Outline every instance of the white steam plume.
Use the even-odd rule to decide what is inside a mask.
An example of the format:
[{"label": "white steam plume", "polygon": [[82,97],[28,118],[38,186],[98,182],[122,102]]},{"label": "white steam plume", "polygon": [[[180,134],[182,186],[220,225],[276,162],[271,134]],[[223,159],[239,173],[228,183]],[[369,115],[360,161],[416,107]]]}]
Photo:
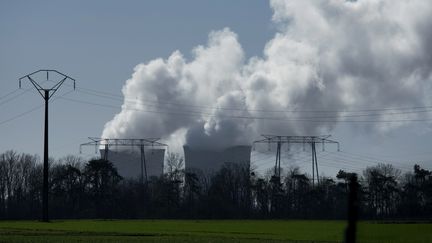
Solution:
[{"label": "white steam plume", "polygon": [[[131,79],[127,80],[122,90],[125,97],[121,112],[105,125],[102,137],[161,137],[194,146],[219,147],[241,144],[248,144],[261,133],[314,134],[323,130],[331,129],[337,121],[345,119],[343,110],[363,109],[369,107],[404,107],[428,105],[432,101],[427,98],[431,91],[432,77],[432,2],[421,0],[361,0],[354,2],[339,0],[273,0],[269,2],[274,12],[273,21],[278,27],[278,32],[266,45],[262,56],[245,60],[244,53],[235,33],[227,28],[211,32],[206,46],[199,46],[194,49],[192,61],[186,60],[178,50],[166,59],[158,59],[136,66]],[[322,114],[318,113],[266,112],[261,110],[330,110],[335,112]],[[385,113],[371,118],[375,120],[387,120],[396,118]],[[317,122],[303,122],[304,117],[314,117]],[[269,120],[262,117],[283,117],[287,120]],[[381,124],[379,128],[390,129],[394,124],[385,126]],[[418,113],[409,115],[410,119],[418,117]],[[330,116],[335,118],[316,118],[318,116]],[[243,119],[251,116],[257,119]]]}]

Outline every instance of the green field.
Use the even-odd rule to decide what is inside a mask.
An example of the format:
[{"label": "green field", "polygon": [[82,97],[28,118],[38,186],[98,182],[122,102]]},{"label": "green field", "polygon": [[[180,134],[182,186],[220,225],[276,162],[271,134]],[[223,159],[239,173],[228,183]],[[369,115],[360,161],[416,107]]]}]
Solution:
[{"label": "green field", "polygon": [[[0,242],[300,242],[304,243],[313,242],[342,242],[345,225],[345,221],[269,220],[68,220],[62,221],[58,220],[48,223],[33,221],[0,221]],[[359,223],[358,242],[369,242],[373,243],[384,242],[392,243],[407,242],[432,242],[432,224],[388,224],[368,222]]]}]

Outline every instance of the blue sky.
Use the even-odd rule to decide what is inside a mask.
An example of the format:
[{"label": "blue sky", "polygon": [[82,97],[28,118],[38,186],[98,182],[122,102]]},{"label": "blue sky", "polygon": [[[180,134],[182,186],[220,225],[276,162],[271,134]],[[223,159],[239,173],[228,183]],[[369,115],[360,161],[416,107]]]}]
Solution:
[{"label": "blue sky", "polygon": [[[251,55],[259,55],[265,42],[269,39],[274,31],[269,20],[272,12],[265,1],[181,1],[130,1],[126,3],[117,1],[45,1],[41,3],[30,1],[1,2],[0,15],[0,73],[2,86],[0,95],[4,95],[18,87],[18,78],[39,69],[56,69],[69,75],[77,80],[77,87],[91,88],[120,95],[125,80],[129,78],[135,65],[160,57],[165,57],[175,50],[180,50],[187,56],[196,44],[206,43],[208,33],[212,30],[229,26],[245,39],[243,48]],[[100,136],[104,124],[118,111],[110,109],[101,109],[76,105],[57,100],[51,107],[50,119],[52,156],[60,156],[66,152],[76,152],[79,143],[86,141],[87,136]],[[0,146],[2,150],[11,149],[33,153],[39,153],[43,117],[42,109],[23,117],[1,125],[2,137],[8,137],[7,141],[3,140]],[[42,101],[36,92],[33,90],[1,106],[4,120],[26,111]],[[79,98],[81,94],[74,92],[69,97]],[[62,87],[58,94],[68,91],[67,87]],[[53,149],[58,145],[62,147],[62,151]]]},{"label": "blue sky", "polygon": [[[25,113],[43,102],[38,93],[27,83],[23,86],[23,90],[15,91],[18,87],[18,78],[39,69],[56,69],[69,75],[76,79],[77,86],[121,96],[121,89],[125,81],[130,78],[135,66],[160,57],[167,58],[174,50],[180,50],[187,59],[191,59],[191,51],[195,46],[207,43],[209,32],[227,27],[236,33],[247,58],[254,56],[262,56],[264,46],[277,33],[277,26],[271,21],[273,12],[267,1],[255,0],[221,1],[197,0],[175,1],[158,0],[158,1],[4,1],[0,2],[0,98],[13,91],[13,94],[0,100],[0,152],[10,149],[41,155],[43,150],[43,112],[41,108],[32,112]],[[351,167],[364,167],[371,164],[368,160],[376,161],[380,159],[397,162],[397,166],[405,168],[410,166],[413,159],[427,166],[431,166],[430,138],[431,132],[429,123],[415,123],[381,134],[377,134],[349,124],[338,124],[331,132],[334,138],[340,141],[344,150],[351,152]],[[80,92],[70,92],[65,97],[117,106],[117,109],[79,104],[60,99],[54,101],[50,106],[50,155],[58,158],[67,154],[77,154],[80,143],[86,142],[88,136],[100,136],[105,123],[113,118],[120,110],[121,101],[106,100]],[[71,86],[63,86],[56,95],[60,96],[71,90]],[[330,172],[334,162],[327,158],[327,163]],[[336,155],[348,160],[350,155]],[[93,150],[89,148],[86,152],[91,154]]]}]

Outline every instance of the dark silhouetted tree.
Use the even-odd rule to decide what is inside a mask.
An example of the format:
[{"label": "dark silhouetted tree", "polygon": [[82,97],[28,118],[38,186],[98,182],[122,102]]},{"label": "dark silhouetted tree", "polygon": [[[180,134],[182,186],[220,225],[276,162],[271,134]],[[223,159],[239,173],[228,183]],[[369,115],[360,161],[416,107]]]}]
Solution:
[{"label": "dark silhouetted tree", "polygon": [[101,159],[97,160],[92,160],[88,162],[85,166],[83,176],[84,176],[85,188],[86,192],[88,195],[91,205],[93,205],[93,213],[96,213],[92,216],[99,217],[107,218],[112,217],[114,212],[116,203],[116,196],[118,192],[118,185],[122,178],[118,173],[116,168],[114,167],[112,163],[106,160]]}]

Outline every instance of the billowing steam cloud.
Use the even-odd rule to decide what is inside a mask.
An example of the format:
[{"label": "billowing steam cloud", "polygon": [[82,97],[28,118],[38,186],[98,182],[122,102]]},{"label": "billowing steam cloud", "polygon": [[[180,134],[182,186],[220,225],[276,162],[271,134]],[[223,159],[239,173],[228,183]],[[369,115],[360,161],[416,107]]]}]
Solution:
[{"label": "billowing steam cloud", "polygon": [[[239,144],[248,144],[261,133],[313,134],[332,128],[338,120],[348,120],[344,111],[374,107],[401,107],[420,106],[431,103],[430,96],[432,77],[432,4],[423,0],[359,0],[354,2],[341,0],[273,0],[269,2],[274,12],[273,21],[279,30],[265,46],[262,57],[254,57],[247,60],[235,33],[228,28],[210,33],[207,45],[194,48],[192,60],[186,60],[178,50],[166,59],[158,59],[136,66],[131,79],[127,80],[122,90],[125,97],[121,112],[105,125],[102,137],[159,137],[195,146],[207,146],[218,147]],[[284,110],[324,110],[333,112],[321,113],[280,112]],[[396,119],[384,114],[372,118],[380,120]],[[314,122],[303,121],[312,117]]]}]

